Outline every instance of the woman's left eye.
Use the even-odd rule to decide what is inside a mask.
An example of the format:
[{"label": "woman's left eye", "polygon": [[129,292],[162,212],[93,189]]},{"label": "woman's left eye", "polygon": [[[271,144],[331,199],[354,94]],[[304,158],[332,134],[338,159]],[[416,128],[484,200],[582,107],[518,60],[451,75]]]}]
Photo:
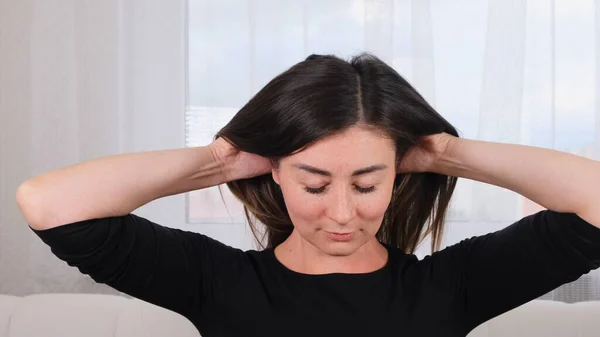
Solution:
[{"label": "woman's left eye", "polygon": [[364,194],[373,192],[375,190],[375,186],[366,187],[355,186],[355,189],[360,193],[364,193]]},{"label": "woman's left eye", "polygon": [[305,187],[306,192],[313,194],[320,194],[324,192],[325,188],[325,186],[321,186],[323,187],[315,188]]}]

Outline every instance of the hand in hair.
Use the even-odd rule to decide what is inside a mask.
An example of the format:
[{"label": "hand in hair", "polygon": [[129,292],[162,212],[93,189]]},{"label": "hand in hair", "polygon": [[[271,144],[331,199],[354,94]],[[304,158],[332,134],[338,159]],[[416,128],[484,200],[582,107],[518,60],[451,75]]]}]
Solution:
[{"label": "hand in hair", "polygon": [[271,173],[272,165],[270,159],[251,153],[241,151],[235,146],[223,138],[219,137],[214,142],[209,145],[212,151],[213,156],[215,160],[219,165],[221,171],[225,177],[226,182],[250,178]]},{"label": "hand in hair", "polygon": [[418,144],[408,150],[406,154],[403,156],[397,169],[397,173],[426,172],[430,172],[433,166],[436,162],[447,150],[455,137],[455,136],[444,132],[438,134],[423,136]]}]

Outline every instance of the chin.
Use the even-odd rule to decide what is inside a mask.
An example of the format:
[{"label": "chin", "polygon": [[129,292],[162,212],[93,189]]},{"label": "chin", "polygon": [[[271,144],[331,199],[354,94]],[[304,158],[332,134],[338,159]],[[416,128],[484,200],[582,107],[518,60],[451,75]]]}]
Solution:
[{"label": "chin", "polygon": [[325,242],[320,248],[323,252],[331,256],[347,256],[351,255],[357,251],[360,246],[354,242]]}]

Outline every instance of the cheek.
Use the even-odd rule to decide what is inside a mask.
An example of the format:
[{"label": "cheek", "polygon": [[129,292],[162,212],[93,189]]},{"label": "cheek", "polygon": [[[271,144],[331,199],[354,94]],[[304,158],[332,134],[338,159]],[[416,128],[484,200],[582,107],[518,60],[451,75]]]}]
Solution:
[{"label": "cheek", "polygon": [[385,177],[385,180],[378,186],[378,190],[370,195],[366,195],[357,202],[357,208],[358,216],[366,220],[377,221],[382,220],[390,203],[394,186],[394,180],[395,176]]},{"label": "cheek", "polygon": [[363,229],[371,235],[375,236],[381,226],[385,213],[388,208],[391,198],[391,189],[390,192],[381,193],[384,191],[380,191],[371,197],[365,198],[358,203],[357,209],[357,217],[361,220]]},{"label": "cheek", "polygon": [[382,219],[388,207],[390,200],[391,196],[387,194],[379,193],[370,197],[366,197],[362,199],[358,202],[357,209],[357,215],[361,218],[367,221],[378,221]]},{"label": "cheek", "polygon": [[292,221],[296,227],[300,226],[304,227],[309,226],[315,226],[318,219],[324,214],[325,210],[324,202],[319,198],[299,189],[296,191],[287,191],[284,193],[284,197],[288,213]]}]

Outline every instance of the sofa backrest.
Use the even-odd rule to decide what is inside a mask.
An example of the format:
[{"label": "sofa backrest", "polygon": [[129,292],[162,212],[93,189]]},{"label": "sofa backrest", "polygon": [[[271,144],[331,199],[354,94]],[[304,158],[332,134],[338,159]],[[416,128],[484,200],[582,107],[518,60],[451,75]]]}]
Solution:
[{"label": "sofa backrest", "polygon": [[600,336],[600,301],[569,303],[545,300],[535,300],[494,318],[479,326],[470,333],[467,337],[596,337]]},{"label": "sofa backrest", "polygon": [[0,295],[0,337],[30,337],[34,336],[55,337],[79,337],[83,336],[96,337],[162,337],[166,336],[199,337],[199,333],[189,320],[178,314],[140,300],[111,295],[91,294],[41,294],[21,297]]}]

